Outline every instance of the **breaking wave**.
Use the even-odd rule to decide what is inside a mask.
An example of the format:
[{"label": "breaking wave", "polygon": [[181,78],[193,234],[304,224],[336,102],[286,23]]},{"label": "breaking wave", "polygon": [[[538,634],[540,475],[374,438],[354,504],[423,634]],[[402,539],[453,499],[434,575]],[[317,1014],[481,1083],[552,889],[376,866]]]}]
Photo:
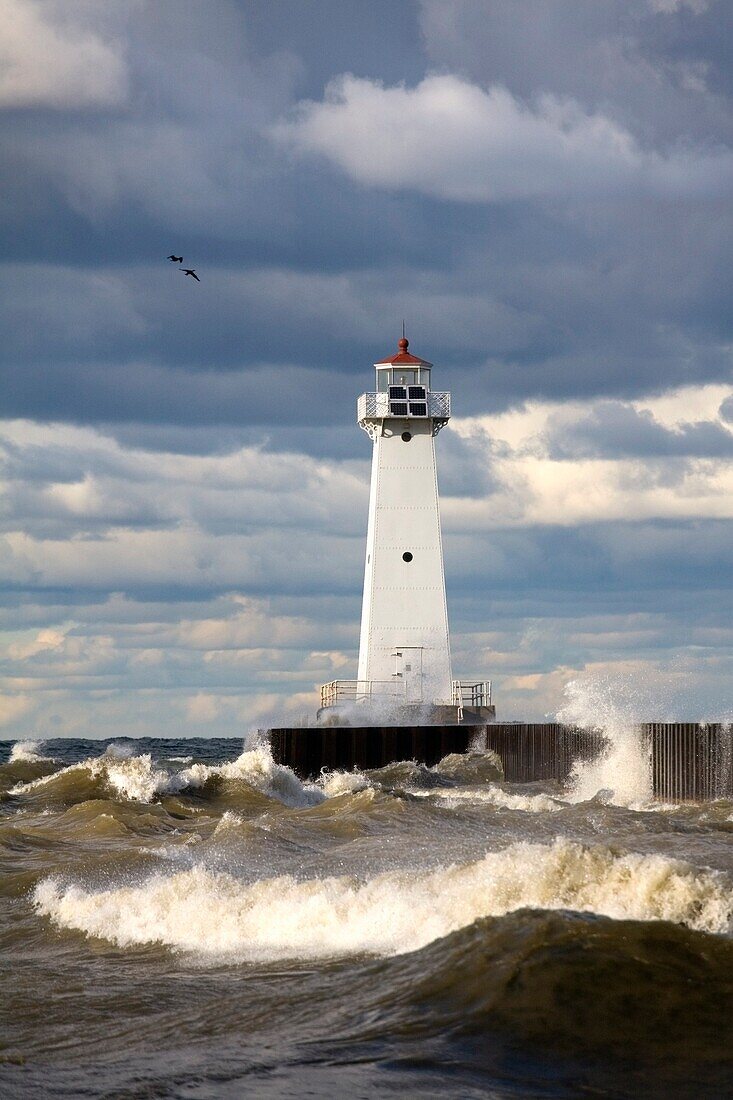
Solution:
[{"label": "breaking wave", "polygon": [[150,753],[133,755],[126,746],[113,745],[102,755],[14,785],[9,793],[18,797],[38,796],[50,802],[68,804],[107,796],[125,801],[151,803],[167,796],[188,793],[215,797],[242,787],[293,808],[309,807],[336,796],[360,791],[371,785],[369,779],[360,772],[340,772],[326,773],[313,783],[301,781],[290,768],[276,763],[267,744],[260,744],[243,752],[235,760],[221,764],[190,763],[178,771],[156,764]]},{"label": "breaking wave", "polygon": [[53,761],[54,758],[44,755],[41,751],[45,742],[37,740],[22,740],[14,743],[11,749],[10,755],[8,759],[8,763],[24,762],[40,762]]},{"label": "breaking wave", "polygon": [[496,785],[479,789],[458,789],[438,792],[437,796],[441,803],[450,806],[458,806],[465,803],[478,803],[489,804],[499,808],[532,813],[556,812],[565,808],[565,804],[561,801],[543,793],[524,795],[506,791]]},{"label": "breaking wave", "polygon": [[614,805],[636,808],[646,807],[653,797],[650,755],[641,735],[644,708],[649,702],[621,677],[597,676],[568,682],[565,689],[566,704],[557,714],[557,720],[568,725],[602,730],[608,745],[598,758],[591,761],[575,761],[568,785],[568,796],[575,802],[591,800],[602,791]]},{"label": "breaking wave", "polygon": [[58,763],[54,758],[42,754],[43,742],[35,740],[24,740],[15,742],[12,746],[9,757],[5,763],[0,764],[0,800],[5,801],[13,785],[26,783],[48,774],[56,770]]},{"label": "breaking wave", "polygon": [[154,876],[143,883],[95,891],[51,877],[40,882],[33,893],[36,908],[60,926],[123,945],[155,943],[209,957],[229,956],[244,961],[325,957],[354,954],[397,955],[414,951],[483,917],[502,915],[521,908],[583,911],[625,920],[666,921],[709,933],[730,933],[733,916],[733,885],[725,873],[696,867],[661,855],[619,854],[610,849],[557,838],[550,846],[520,842],[474,862],[428,872],[388,871],[365,881],[344,877],[303,880],[285,876],[244,883],[231,875],[198,866],[178,873]]},{"label": "breaking wave", "polygon": [[472,751],[464,753],[453,753],[444,757],[430,770],[440,776],[464,784],[479,784],[503,780],[504,772],[500,757],[493,750],[485,750],[480,752]]}]

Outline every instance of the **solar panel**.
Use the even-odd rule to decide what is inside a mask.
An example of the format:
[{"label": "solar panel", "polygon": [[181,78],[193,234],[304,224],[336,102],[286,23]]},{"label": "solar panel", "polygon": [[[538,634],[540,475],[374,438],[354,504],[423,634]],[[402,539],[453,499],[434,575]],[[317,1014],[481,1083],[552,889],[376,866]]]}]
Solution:
[{"label": "solar panel", "polygon": [[425,417],[427,416],[427,406],[426,402],[410,402],[410,416]]},{"label": "solar panel", "polygon": [[426,398],[425,387],[421,386],[410,386],[408,395],[410,400],[425,400]]},{"label": "solar panel", "polygon": [[390,401],[390,411],[392,416],[403,417],[408,416],[408,406],[407,402],[394,401]]},{"label": "solar panel", "polygon": [[405,400],[407,397],[406,386],[393,385],[389,387],[389,394],[390,400]]}]

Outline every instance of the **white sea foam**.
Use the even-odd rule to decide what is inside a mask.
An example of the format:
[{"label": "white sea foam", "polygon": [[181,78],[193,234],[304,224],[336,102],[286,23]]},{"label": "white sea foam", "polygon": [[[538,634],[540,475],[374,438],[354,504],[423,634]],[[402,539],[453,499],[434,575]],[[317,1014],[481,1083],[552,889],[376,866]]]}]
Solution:
[{"label": "white sea foam", "polygon": [[203,787],[207,781],[216,776],[229,780],[241,780],[268,796],[276,799],[291,807],[305,807],[323,801],[326,796],[322,790],[314,784],[301,782],[291,769],[274,761],[269,746],[263,743],[242,752],[236,760],[219,765],[194,764],[178,773],[175,778],[188,787]]},{"label": "white sea foam", "polygon": [[723,872],[699,868],[659,855],[623,854],[558,838],[548,846],[520,842],[478,861],[428,872],[390,871],[366,881],[345,877],[299,881],[287,875],[247,884],[230,875],[198,866],[181,872],[153,877],[142,884],[96,891],[50,878],[39,883],[34,892],[35,907],[59,926],[106,939],[122,946],[155,942],[208,957],[226,956],[242,960],[322,957],[358,953],[390,955],[414,950],[486,915],[499,915],[524,907],[589,911],[618,919],[667,920],[711,933],[731,932],[733,884]]},{"label": "white sea foam", "polygon": [[20,761],[29,762],[49,761],[55,759],[42,754],[41,750],[44,744],[44,741],[34,740],[22,740],[14,743],[11,749],[9,758],[9,762],[16,762]]},{"label": "white sea foam", "polygon": [[457,807],[466,803],[489,804],[502,808],[532,813],[554,812],[563,809],[563,803],[545,794],[531,794],[523,795],[505,791],[499,787],[491,785],[479,788],[474,787],[426,792],[437,797],[441,804]]},{"label": "white sea foam", "polygon": [[114,794],[124,799],[149,803],[164,793],[174,793],[186,785],[179,782],[179,777],[171,774],[165,769],[154,767],[150,753],[124,758],[111,758],[101,757],[88,763],[93,777],[101,777]]},{"label": "white sea foam", "polygon": [[558,713],[557,720],[566,724],[602,730],[608,742],[606,750],[596,760],[575,762],[568,786],[568,797],[575,802],[590,800],[601,792],[608,792],[607,800],[614,804],[639,809],[645,808],[652,802],[653,792],[650,754],[643,741],[640,725],[649,702],[641,691],[616,676],[597,676],[571,681],[565,688],[567,703]]},{"label": "white sea foam", "polygon": [[338,771],[334,772],[326,772],[319,777],[317,784],[327,797],[335,797],[343,794],[356,793],[372,787],[369,779],[360,771],[356,770],[351,772]]},{"label": "white sea foam", "polygon": [[167,794],[178,794],[187,789],[202,787],[214,777],[241,781],[290,807],[306,807],[319,803],[331,794],[342,793],[335,790],[326,793],[321,787],[311,783],[302,783],[290,769],[275,762],[267,745],[261,744],[256,748],[245,751],[235,760],[219,765],[193,764],[179,771],[171,771],[155,765],[150,754],[128,755],[106,752],[102,755],[62,769],[49,776],[16,785],[9,792],[15,795],[24,795],[56,781],[59,776],[85,771],[93,779],[101,779],[113,797],[142,802],[151,802]]},{"label": "white sea foam", "polygon": [[150,754],[126,757],[105,755],[65,767],[51,774],[28,782],[16,784],[9,793],[16,795],[24,795],[45,787],[56,785],[59,777],[85,773],[93,780],[101,779],[107,787],[110,794],[130,801],[151,802],[162,794],[182,789],[185,784],[179,782],[177,777],[162,769],[154,768]]}]

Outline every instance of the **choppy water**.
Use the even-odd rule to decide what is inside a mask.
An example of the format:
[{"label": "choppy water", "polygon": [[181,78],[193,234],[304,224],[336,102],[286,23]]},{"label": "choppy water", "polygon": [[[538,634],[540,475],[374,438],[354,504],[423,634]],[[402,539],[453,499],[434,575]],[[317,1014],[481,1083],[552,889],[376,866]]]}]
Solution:
[{"label": "choppy water", "polygon": [[448,757],[432,770],[407,762],[366,774],[330,774],[309,785],[272,761],[267,748],[226,740],[0,743],[0,1095],[9,1096],[217,1097],[257,1096],[720,1097],[733,1093],[733,803],[663,807],[645,800],[645,777],[622,773],[637,766],[627,732],[622,751],[576,775],[572,791],[546,785],[509,787],[491,756]]}]

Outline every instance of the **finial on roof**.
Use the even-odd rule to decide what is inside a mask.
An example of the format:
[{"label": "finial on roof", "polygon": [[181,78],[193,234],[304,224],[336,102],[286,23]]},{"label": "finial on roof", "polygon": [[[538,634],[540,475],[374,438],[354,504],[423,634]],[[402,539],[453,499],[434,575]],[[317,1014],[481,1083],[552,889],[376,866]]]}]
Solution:
[{"label": "finial on roof", "polygon": [[409,341],[405,335],[405,322],[403,318],[402,323],[402,336],[398,343],[398,347],[401,353],[405,353],[409,345]]}]

